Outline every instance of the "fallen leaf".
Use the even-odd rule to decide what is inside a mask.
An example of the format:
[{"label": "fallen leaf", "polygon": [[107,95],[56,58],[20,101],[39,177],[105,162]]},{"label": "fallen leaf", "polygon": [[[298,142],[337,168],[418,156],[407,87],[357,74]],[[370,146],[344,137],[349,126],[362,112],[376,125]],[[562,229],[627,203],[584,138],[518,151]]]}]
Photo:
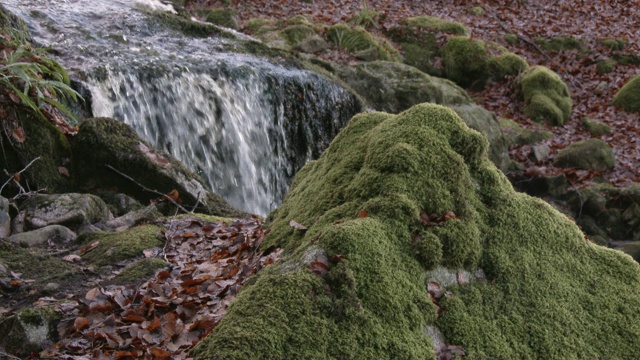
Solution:
[{"label": "fallen leaf", "polygon": [[366,210],[360,210],[360,211],[358,215],[359,218],[364,218],[368,217],[368,214]]},{"label": "fallen leaf", "polygon": [[75,262],[79,262],[81,261],[81,257],[78,255],[74,254],[71,254],[64,257],[63,256],[63,260],[69,262],[73,263]]}]

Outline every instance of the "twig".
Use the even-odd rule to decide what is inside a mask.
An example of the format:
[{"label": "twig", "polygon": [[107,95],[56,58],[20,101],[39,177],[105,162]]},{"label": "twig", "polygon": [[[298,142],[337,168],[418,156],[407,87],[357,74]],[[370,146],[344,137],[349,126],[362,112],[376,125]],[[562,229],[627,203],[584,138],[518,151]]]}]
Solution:
[{"label": "twig", "polygon": [[[171,235],[165,236],[165,244],[163,248],[162,255],[164,259],[167,263],[171,264],[168,259],[166,254],[166,250],[169,243],[169,241],[173,239],[173,237],[177,231],[177,228]],[[172,218],[170,227],[166,230],[169,232],[173,231],[172,229],[175,221],[177,221],[176,216],[177,218],[177,212],[178,212],[176,208],[176,212]],[[196,204],[197,206],[197,201]]]},{"label": "twig", "polygon": [[18,172],[13,174],[7,173],[9,172],[5,169],[4,168],[5,174],[9,175],[9,179],[0,187],[0,193],[2,192],[6,185],[7,185],[13,180],[17,185],[19,187],[20,193],[27,193],[24,189],[19,183],[19,182],[15,180],[15,176],[21,174],[25,171],[36,161],[40,159],[40,157],[36,157],[24,168]]},{"label": "twig", "polygon": [[200,198],[201,194],[202,193],[198,192],[195,204],[194,205],[190,212],[191,213],[193,213],[196,209],[199,203],[200,203]]},{"label": "twig", "polygon": [[190,211],[186,209],[171,198],[165,194],[156,190],[150,189],[145,186],[141,184],[131,177],[125,174],[120,171],[109,165],[104,166],[108,168],[115,172],[134,183],[141,187],[143,190],[157,194],[170,202],[176,206],[177,208],[186,213],[190,213]]},{"label": "twig", "polygon": [[75,251],[79,246],[80,245],[75,245],[66,249],[55,252],[48,253],[39,255],[38,258],[39,259],[43,259],[54,256],[62,255]]},{"label": "twig", "polygon": [[0,351],[0,356],[5,357],[11,359],[22,360],[18,357],[16,357],[4,352]]}]

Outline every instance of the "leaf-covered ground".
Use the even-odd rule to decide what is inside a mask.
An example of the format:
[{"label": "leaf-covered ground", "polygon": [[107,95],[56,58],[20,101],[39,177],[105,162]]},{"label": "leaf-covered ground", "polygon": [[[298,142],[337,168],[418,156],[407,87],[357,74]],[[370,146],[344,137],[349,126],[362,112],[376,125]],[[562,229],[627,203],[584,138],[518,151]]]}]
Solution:
[{"label": "leaf-covered ground", "polygon": [[[616,62],[612,72],[600,75],[596,69],[597,61],[613,57],[614,51],[602,44],[603,39],[621,39],[627,42],[622,54],[640,54],[640,1],[598,1],[590,2],[571,0],[510,1],[502,0],[489,1],[377,0],[316,0],[312,1],[288,0],[258,0],[254,1],[228,0],[186,0],[186,8],[197,9],[230,6],[236,9],[242,22],[252,18],[285,19],[301,13],[316,22],[330,24],[350,21],[365,6],[378,12],[377,26],[368,30],[380,33],[398,23],[403,18],[420,15],[430,15],[461,22],[470,29],[472,37],[499,43],[525,58],[531,65],[543,65],[557,72],[567,84],[574,102],[571,119],[560,127],[548,127],[556,135],[546,143],[553,149],[550,156],[540,163],[534,164],[528,160],[529,146],[511,148],[511,155],[528,168],[527,174],[545,175],[566,172],[570,180],[581,185],[589,184],[594,176],[601,175],[615,185],[623,185],[640,180],[640,114],[629,114],[612,106],[610,101],[627,79],[639,72],[640,65]],[[576,141],[592,137],[580,122],[585,117],[604,122],[612,127],[612,134],[599,137],[613,146],[616,156],[615,168],[603,174],[582,171],[577,173],[556,168],[552,164],[553,157],[559,150]],[[512,119],[526,126],[534,125],[521,113],[524,105],[518,98],[511,83],[507,81],[488,85],[484,91],[468,91],[481,104],[498,115]],[[580,39],[583,50],[542,51],[535,41],[539,38],[551,38],[556,36],[565,36]],[[334,50],[321,55],[330,60],[351,63],[355,61],[350,55]],[[515,45],[506,44],[504,37],[506,33],[516,34],[520,38]],[[469,9],[480,5],[484,10],[484,14],[474,15]]]}]

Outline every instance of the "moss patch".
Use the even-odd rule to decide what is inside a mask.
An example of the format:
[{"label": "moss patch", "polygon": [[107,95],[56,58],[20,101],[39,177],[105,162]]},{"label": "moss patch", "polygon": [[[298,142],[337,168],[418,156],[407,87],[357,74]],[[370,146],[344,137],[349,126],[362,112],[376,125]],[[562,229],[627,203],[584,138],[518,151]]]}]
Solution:
[{"label": "moss patch", "polygon": [[403,20],[402,24],[409,27],[428,30],[432,32],[442,32],[457,35],[465,35],[469,34],[469,30],[465,26],[458,22],[445,20],[437,17],[429,16],[418,16],[416,17],[411,17]]},{"label": "moss patch", "polygon": [[389,60],[396,61],[400,59],[398,51],[387,42],[377,38],[363,28],[359,26],[352,27],[346,24],[336,24],[326,30],[326,36],[330,42],[341,48],[351,52],[359,52],[373,50],[377,53],[376,60]]},{"label": "moss patch", "polygon": [[[271,230],[263,246],[280,245],[290,254],[279,263],[264,270],[240,293],[215,331],[192,352],[199,359],[240,359],[261,357],[322,359],[333,358],[371,359],[376,358],[434,359],[431,340],[423,331],[430,325],[438,325],[450,343],[461,345],[470,358],[582,358],[605,357],[621,358],[640,351],[636,338],[640,335],[640,267],[629,257],[586,241],[574,223],[541,200],[514,192],[508,181],[487,159],[487,141],[478,133],[467,128],[454,112],[439,105],[421,104],[397,115],[374,113],[356,115],[319,159],[308,164],[299,172],[282,207],[271,214]],[[439,317],[428,299],[424,272],[436,265],[474,269],[479,264],[491,281],[449,286],[453,296],[444,297]],[[322,254],[330,259],[328,272],[322,278],[304,267]],[[444,214],[451,210],[456,216],[435,227],[421,224],[421,214]],[[289,226],[292,219],[309,228],[305,233]]]},{"label": "moss patch", "polygon": [[602,45],[612,50],[617,51],[623,50],[626,46],[626,40],[622,39],[606,39],[602,41]]},{"label": "moss patch", "polygon": [[448,39],[446,43],[441,49],[445,73],[446,77],[464,87],[483,88],[485,83],[489,76],[488,71],[488,67],[490,56],[486,45],[483,41],[460,36],[456,36]]},{"label": "moss patch", "polygon": [[609,59],[604,59],[606,60],[601,60],[596,63],[596,69],[599,74],[604,74],[609,73],[614,70],[615,64],[613,60]]},{"label": "moss patch", "polygon": [[23,279],[36,279],[35,286],[39,286],[53,280],[59,280],[60,278],[68,276],[73,269],[72,265],[58,257],[44,256],[45,251],[37,248],[22,248],[0,240],[0,259],[2,259],[2,263],[9,267],[13,271],[17,273],[21,273]]},{"label": "moss patch", "polygon": [[570,50],[578,48],[582,46],[580,40],[572,37],[564,36],[556,36],[549,39],[542,38],[538,38],[535,42],[539,45],[541,49],[548,51],[557,51]]},{"label": "moss patch", "polygon": [[523,58],[511,52],[507,52],[491,59],[488,64],[491,77],[497,80],[501,80],[508,76],[512,76],[520,74],[529,68],[527,61]]},{"label": "moss patch", "polygon": [[614,97],[613,102],[614,105],[623,109],[628,112],[634,113],[636,112],[640,112],[640,75],[636,75],[628,80],[626,84],[618,91]]},{"label": "moss patch", "polygon": [[599,136],[609,134],[612,132],[610,126],[602,122],[594,120],[587,118],[583,118],[581,121],[582,125],[586,128],[589,133],[594,136]]},{"label": "moss patch", "polygon": [[564,167],[570,167],[589,170],[606,171],[612,168],[615,164],[615,155],[612,148],[608,144],[601,140],[597,139],[587,139],[589,140],[578,141],[563,149],[555,156],[554,162],[557,166]]},{"label": "moss patch", "polygon": [[509,141],[510,145],[513,144],[517,145],[534,144],[553,137],[553,132],[543,129],[530,129],[524,128],[514,121],[509,119],[500,117],[498,119],[503,132]]},{"label": "moss patch", "polygon": [[98,240],[100,244],[95,249],[83,255],[83,259],[88,261],[93,264],[99,266],[113,265],[121,261],[137,257],[141,255],[143,250],[151,248],[155,246],[162,246],[164,243],[160,236],[160,227],[152,225],[142,225],[123,232],[113,233],[94,233],[81,236],[78,240],[88,244]]},{"label": "moss patch", "polygon": [[523,74],[520,84],[525,103],[524,114],[535,121],[543,121],[553,125],[561,125],[570,118],[572,107],[572,101],[567,86],[557,74],[550,70],[542,66],[536,66],[531,68]]},{"label": "moss patch", "polygon": [[221,8],[217,9],[213,9],[207,12],[206,21],[213,24],[222,26],[236,30],[239,29],[238,21],[238,17],[236,11],[231,8]]}]

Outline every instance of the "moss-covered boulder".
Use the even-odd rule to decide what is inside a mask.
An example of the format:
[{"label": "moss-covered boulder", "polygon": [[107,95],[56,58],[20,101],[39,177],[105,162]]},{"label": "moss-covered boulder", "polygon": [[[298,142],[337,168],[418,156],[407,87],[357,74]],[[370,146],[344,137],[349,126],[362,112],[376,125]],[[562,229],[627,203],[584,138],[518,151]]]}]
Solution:
[{"label": "moss-covered boulder", "polygon": [[490,59],[488,65],[492,79],[501,80],[508,76],[513,76],[518,75],[529,68],[527,61],[523,58],[511,52],[507,52],[505,53]]},{"label": "moss-covered boulder", "polygon": [[592,136],[599,136],[609,134],[612,132],[610,126],[602,122],[595,120],[587,118],[583,118],[581,121],[582,124]]},{"label": "moss-covered boulder", "polygon": [[599,74],[605,74],[609,73],[613,71],[615,67],[615,62],[611,59],[605,59],[598,61],[596,64],[596,69]]},{"label": "moss-covered boulder", "polygon": [[60,321],[62,316],[54,310],[54,306],[23,309],[12,315],[8,316],[0,316],[0,348],[5,350],[2,352],[3,358],[15,358],[13,357],[5,357],[4,355],[11,354],[26,358],[33,353],[37,353],[49,347],[53,343],[59,340],[57,326]]},{"label": "moss-covered boulder", "polygon": [[355,91],[364,97],[372,108],[377,110],[392,113],[397,113],[419,103],[428,102],[443,104],[455,104],[471,102],[465,91],[448,80],[430,76],[411,66],[402,63],[383,61],[374,61],[341,68],[335,73]]},{"label": "moss-covered boulder", "polygon": [[325,50],[328,46],[325,40],[317,34],[313,27],[304,24],[290,25],[281,31],[283,36],[287,41],[288,45],[293,49],[302,51],[308,53],[316,53]]},{"label": "moss-covered boulder", "polygon": [[572,144],[560,151],[555,157],[554,164],[561,167],[570,168],[576,168],[588,170],[606,171],[612,168],[615,164],[615,155],[610,145],[603,141],[598,139],[589,139],[587,140],[579,141]]},{"label": "moss-covered boulder", "polygon": [[329,41],[339,48],[355,53],[360,53],[365,52],[369,55],[369,60],[376,60],[399,61],[401,57],[398,51],[386,40],[382,38],[377,38],[365,29],[359,26],[352,27],[346,24],[337,24],[330,27],[326,30],[326,36]]},{"label": "moss-covered boulder", "polygon": [[526,71],[520,80],[520,87],[525,103],[524,114],[534,121],[543,122],[553,125],[561,125],[570,118],[573,104],[567,86],[557,74],[545,67],[541,66],[535,66]]},{"label": "moss-covered boulder", "polygon": [[166,194],[175,189],[186,206],[193,206],[197,200],[205,207],[199,207],[197,211],[226,216],[240,216],[239,212],[231,208],[221,197],[206,190],[200,179],[177,160],[165,153],[152,148],[140,138],[130,126],[120,121],[108,118],[93,118],[83,122],[72,144],[74,172],[77,176],[79,188],[89,190],[95,188],[109,188],[114,187],[144,203],[159,197],[157,193],[147,191],[150,189]]},{"label": "moss-covered boulder", "polygon": [[[30,113],[26,107],[14,106],[6,107],[2,106],[2,111],[10,118],[16,115],[15,121],[18,126],[18,134],[23,134],[24,137],[18,135],[19,142],[15,138],[7,139],[5,133],[0,130],[3,146],[2,167],[11,173],[16,173],[31,164],[21,175],[21,184],[24,188],[34,190],[45,190],[51,193],[68,191],[72,189],[73,183],[66,168],[71,154],[69,143],[64,134],[49,122]],[[19,189],[10,184],[3,189],[2,194],[7,197],[12,197],[18,193]],[[1,174],[0,179],[5,182],[5,174]]]},{"label": "moss-covered boulder", "polygon": [[231,8],[216,8],[208,11],[206,15],[206,21],[213,24],[237,30],[239,29],[238,16],[235,10]]},{"label": "moss-covered boulder", "polygon": [[509,145],[527,145],[535,144],[553,137],[553,132],[540,128],[525,128],[514,121],[506,118],[502,117],[498,119],[503,133],[508,140]]},{"label": "moss-covered boulder", "polygon": [[[468,128],[450,108],[424,103],[397,115],[374,113],[356,115],[319,159],[308,164],[299,172],[283,205],[270,216],[272,230],[262,246],[282,245],[290,255],[264,270],[240,293],[215,331],[192,351],[196,359],[236,359],[259,358],[266,354],[273,359],[300,358],[364,358],[436,359],[431,335],[441,329],[445,343],[462,346],[469,358],[550,359],[609,357],[620,358],[640,352],[640,284],[640,266],[627,255],[589,243],[573,222],[541,200],[514,191],[508,181],[486,157],[487,141],[478,133]],[[443,267],[454,269],[483,269],[487,281],[456,281],[442,285],[442,293],[434,295],[439,308],[428,297],[436,278],[425,271]],[[293,220],[309,228],[304,232],[288,224]]]},{"label": "moss-covered boulder", "polygon": [[470,38],[462,36],[456,36],[448,39],[446,43],[441,50],[445,76],[463,87],[483,88],[489,77],[488,65],[491,58],[486,43],[480,40]]},{"label": "moss-covered boulder", "polygon": [[614,105],[621,108],[630,113],[640,112],[640,75],[636,75],[628,80],[626,84],[618,91],[614,97],[613,102]]},{"label": "moss-covered boulder", "polygon": [[[77,229],[84,225],[92,224],[102,221],[110,220],[112,216],[106,204],[103,200],[96,196],[88,194],[69,193],[65,194],[40,194],[29,198],[20,205],[20,211],[14,222],[14,230],[22,231],[41,228],[50,225],[63,225],[73,229]],[[19,222],[20,226],[16,226]]]},{"label": "moss-covered boulder", "polygon": [[428,102],[450,106],[463,120],[470,127],[480,132],[487,137],[490,143],[489,157],[503,171],[509,170],[511,163],[508,157],[508,147],[507,142],[493,113],[473,103],[464,90],[448,80],[430,76],[411,66],[402,63],[377,61],[342,68],[337,73],[346,83],[357,92],[362,95],[375,110],[393,113],[398,113],[420,103]]}]

